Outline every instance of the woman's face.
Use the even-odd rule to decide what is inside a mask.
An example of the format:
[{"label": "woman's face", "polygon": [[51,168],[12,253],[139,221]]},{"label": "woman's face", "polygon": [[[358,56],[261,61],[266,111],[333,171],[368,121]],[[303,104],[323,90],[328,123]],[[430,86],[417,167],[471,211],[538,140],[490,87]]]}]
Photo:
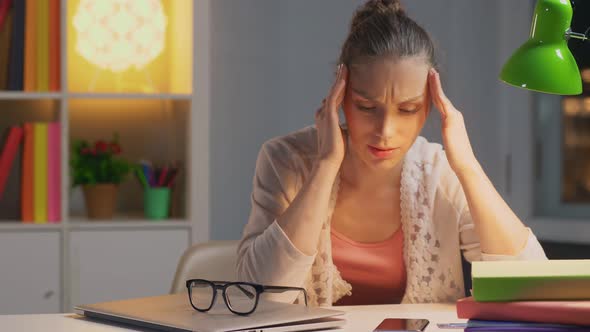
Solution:
[{"label": "woman's face", "polygon": [[383,169],[391,169],[398,164],[415,140],[423,127],[430,109],[430,99],[428,95],[427,77],[430,66],[422,57],[411,57],[396,60],[384,59],[365,64],[350,66],[343,107],[350,137],[349,146],[354,156],[372,168]]}]

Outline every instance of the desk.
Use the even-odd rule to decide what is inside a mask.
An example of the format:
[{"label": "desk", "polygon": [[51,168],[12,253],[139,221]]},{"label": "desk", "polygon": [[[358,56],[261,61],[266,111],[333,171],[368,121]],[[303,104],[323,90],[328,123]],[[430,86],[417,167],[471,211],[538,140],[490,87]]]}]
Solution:
[{"label": "desk", "polygon": [[[439,331],[456,332],[462,330],[441,330],[436,327],[436,323],[462,322],[466,321],[456,318],[455,304],[406,304],[400,305],[358,306],[344,306],[335,308],[347,312],[347,324],[343,330],[337,331],[350,332],[372,331],[384,318],[392,317],[425,318],[430,319],[430,324],[425,331]],[[119,325],[109,325],[87,320],[83,317],[75,314],[35,314],[33,315],[0,315],[0,331],[7,331],[45,332],[50,331],[73,332],[81,331],[88,332],[113,332],[136,331],[147,331],[143,329],[137,329]]]}]

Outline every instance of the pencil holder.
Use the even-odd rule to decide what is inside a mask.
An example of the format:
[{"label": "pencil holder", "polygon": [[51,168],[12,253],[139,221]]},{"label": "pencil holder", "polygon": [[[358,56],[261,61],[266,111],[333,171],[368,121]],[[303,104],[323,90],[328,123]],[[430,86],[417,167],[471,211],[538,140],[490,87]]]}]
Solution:
[{"label": "pencil holder", "polygon": [[155,220],[168,218],[169,214],[170,198],[171,193],[170,188],[166,187],[156,187],[152,188],[148,188],[144,190],[144,213],[146,218]]}]

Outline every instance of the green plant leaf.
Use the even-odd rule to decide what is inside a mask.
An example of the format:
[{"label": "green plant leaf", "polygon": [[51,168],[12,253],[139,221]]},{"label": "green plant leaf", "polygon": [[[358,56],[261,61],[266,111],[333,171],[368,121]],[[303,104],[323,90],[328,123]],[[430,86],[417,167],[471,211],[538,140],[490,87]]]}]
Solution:
[{"label": "green plant leaf", "polygon": [[[92,153],[95,143],[91,144],[85,140],[76,140],[72,142],[71,150],[70,163],[72,182],[73,186],[88,184],[107,183],[111,183],[118,184],[125,180],[127,176],[132,170],[132,164],[122,158],[115,158],[109,149],[104,153]],[[119,138],[117,132],[113,136],[113,142],[118,142]]]}]

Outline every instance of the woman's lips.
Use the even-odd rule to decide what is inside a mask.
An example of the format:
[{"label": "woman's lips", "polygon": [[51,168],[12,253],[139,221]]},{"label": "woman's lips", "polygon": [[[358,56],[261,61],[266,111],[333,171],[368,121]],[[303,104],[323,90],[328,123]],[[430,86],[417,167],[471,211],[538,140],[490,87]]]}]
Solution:
[{"label": "woman's lips", "polygon": [[369,145],[368,144],[368,148],[371,153],[372,154],[376,157],[381,159],[385,159],[391,156],[396,149],[397,151],[397,148],[384,148],[376,147]]}]

